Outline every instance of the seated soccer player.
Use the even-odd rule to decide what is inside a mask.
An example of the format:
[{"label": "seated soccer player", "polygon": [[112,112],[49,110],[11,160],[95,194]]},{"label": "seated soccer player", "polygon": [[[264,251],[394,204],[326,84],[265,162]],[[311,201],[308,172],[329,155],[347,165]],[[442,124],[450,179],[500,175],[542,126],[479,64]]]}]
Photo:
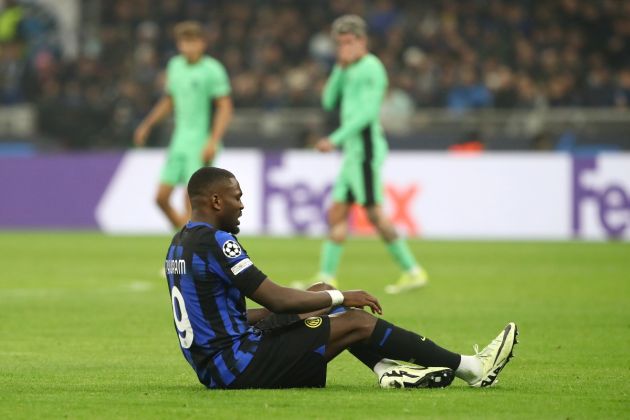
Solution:
[{"label": "seated soccer player", "polygon": [[[174,237],[168,251],[165,264],[176,328],[182,352],[202,383],[208,387],[229,389],[258,388],[325,387],[327,363],[346,349],[376,373],[381,387],[447,387],[456,376],[474,387],[491,386],[510,358],[516,341],[517,326],[510,322],[487,347],[473,355],[460,355],[443,348],[427,338],[394,325],[363,310],[367,308],[379,315],[383,312],[377,299],[365,291],[313,290],[304,291],[280,286],[272,281],[255,266],[235,236],[239,231],[239,219],[244,208],[240,186],[233,174],[221,168],[205,167],[195,172],[188,183],[188,193],[192,208],[192,219]],[[264,308],[246,310],[245,296],[258,303]],[[420,366],[405,365],[395,361],[415,364]]]}]

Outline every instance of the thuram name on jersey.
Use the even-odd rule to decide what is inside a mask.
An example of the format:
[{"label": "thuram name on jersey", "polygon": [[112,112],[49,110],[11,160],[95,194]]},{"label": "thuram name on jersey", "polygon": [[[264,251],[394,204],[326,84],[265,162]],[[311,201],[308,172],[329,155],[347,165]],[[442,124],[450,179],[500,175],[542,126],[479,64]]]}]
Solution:
[{"label": "thuram name on jersey", "polygon": [[176,259],[178,260],[170,259],[165,259],[165,269],[167,274],[186,274],[186,265],[184,259]]}]

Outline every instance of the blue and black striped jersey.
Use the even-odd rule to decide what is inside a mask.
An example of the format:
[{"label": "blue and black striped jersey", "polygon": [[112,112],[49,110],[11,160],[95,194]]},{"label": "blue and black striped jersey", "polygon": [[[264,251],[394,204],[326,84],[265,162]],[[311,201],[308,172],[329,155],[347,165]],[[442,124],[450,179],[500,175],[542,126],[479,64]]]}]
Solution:
[{"label": "blue and black striped jersey", "polygon": [[250,364],[261,338],[247,322],[245,297],[254,292],[266,277],[252,262],[235,237],[206,223],[190,222],[172,240],[166,259],[165,267],[174,316],[174,321],[182,351],[186,359],[196,372],[200,381],[209,388],[225,388]]}]

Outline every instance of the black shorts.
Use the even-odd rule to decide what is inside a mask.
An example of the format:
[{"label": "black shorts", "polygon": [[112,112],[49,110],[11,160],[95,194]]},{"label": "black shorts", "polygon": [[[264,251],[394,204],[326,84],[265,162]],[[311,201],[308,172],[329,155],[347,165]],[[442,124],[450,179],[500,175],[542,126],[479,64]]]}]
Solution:
[{"label": "black shorts", "polygon": [[330,333],[330,320],[327,316],[309,318],[286,326],[263,332],[263,336],[258,348],[250,364],[235,380],[228,388],[234,389],[249,388],[277,388],[324,387],[326,383],[326,370],[327,364],[324,354]]}]

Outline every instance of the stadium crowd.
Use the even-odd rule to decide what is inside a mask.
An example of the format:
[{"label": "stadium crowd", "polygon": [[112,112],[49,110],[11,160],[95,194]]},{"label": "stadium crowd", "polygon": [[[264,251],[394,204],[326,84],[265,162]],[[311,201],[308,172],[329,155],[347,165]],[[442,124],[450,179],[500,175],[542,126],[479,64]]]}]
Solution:
[{"label": "stadium crowd", "polygon": [[187,19],[201,20],[207,32],[208,52],[225,64],[231,78],[236,107],[259,107],[269,110],[280,108],[318,106],[321,88],[334,61],[334,45],[329,35],[330,23],[338,14],[355,13],[366,17],[369,24],[371,48],[387,66],[391,86],[384,108],[407,113],[418,107],[446,107],[458,113],[475,108],[532,108],[540,106],[563,107],[630,107],[630,0],[551,0],[546,2],[530,0],[428,0],[424,1],[364,0],[320,0],[302,1],[280,0],[228,0],[208,2],[199,0],[123,0],[101,1],[99,19],[82,27],[81,54],[73,60],[62,59],[60,46],[48,41],[55,25],[42,13],[15,0],[7,0],[0,16],[0,100],[3,105],[26,101],[37,103],[41,132],[66,137],[71,148],[86,142],[110,142],[117,138],[120,146],[129,144],[132,130],[162,92],[165,62],[175,53],[171,29],[176,22]]}]

